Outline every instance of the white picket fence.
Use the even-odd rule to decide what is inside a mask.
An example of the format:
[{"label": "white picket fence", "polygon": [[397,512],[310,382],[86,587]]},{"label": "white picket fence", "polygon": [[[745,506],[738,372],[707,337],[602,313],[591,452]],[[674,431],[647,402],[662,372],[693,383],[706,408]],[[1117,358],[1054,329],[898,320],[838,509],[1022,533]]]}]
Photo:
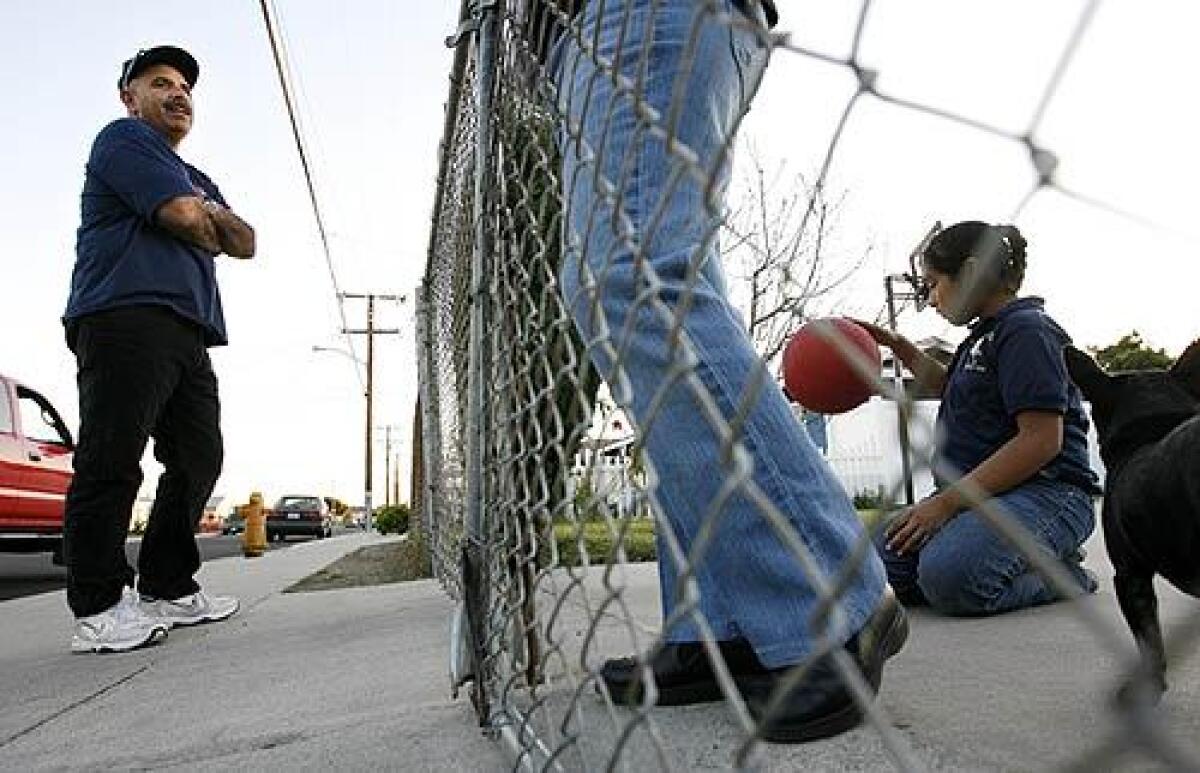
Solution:
[{"label": "white picket fence", "polygon": [[[879,490],[903,492],[901,449],[895,403],[879,398],[873,398],[862,406],[845,414],[829,417],[827,426],[828,448],[825,457],[850,496]],[[917,451],[911,459],[916,499],[932,493],[934,485],[928,466],[930,459],[919,452],[934,448],[932,432],[938,409],[939,401],[921,400],[914,403],[912,420],[909,426],[912,448]],[[1099,453],[1095,430],[1093,425],[1089,431],[1089,451],[1091,467],[1098,473],[1103,484],[1105,472]]]},{"label": "white picket fence", "polygon": [[[849,495],[887,491],[903,492],[903,466],[895,402],[874,398],[858,408],[845,414],[827,417],[828,448],[825,457]],[[914,494],[918,499],[932,492],[934,484],[928,468],[930,459],[922,453],[932,448],[932,430],[938,407],[937,401],[917,401],[914,405],[914,413],[910,428],[914,453],[910,461],[913,472]]]},{"label": "white picket fence", "polygon": [[[882,492],[894,492],[898,501],[902,501],[904,491],[901,449],[895,403],[889,400],[874,398],[858,408],[844,414],[826,417],[826,459],[849,496]],[[573,496],[579,480],[590,476],[593,491],[615,514],[628,515],[640,510],[639,482],[628,472],[631,459],[628,452],[631,437],[603,443],[608,452],[602,454],[585,446],[577,456],[568,483],[568,494]],[[918,500],[934,491],[934,484],[929,468],[928,450],[933,448],[932,434],[939,403],[931,400],[915,401],[909,429],[912,447],[915,451],[910,460],[912,470],[914,495]],[[1088,435],[1092,467],[1104,481],[1104,472],[1093,427]]]}]

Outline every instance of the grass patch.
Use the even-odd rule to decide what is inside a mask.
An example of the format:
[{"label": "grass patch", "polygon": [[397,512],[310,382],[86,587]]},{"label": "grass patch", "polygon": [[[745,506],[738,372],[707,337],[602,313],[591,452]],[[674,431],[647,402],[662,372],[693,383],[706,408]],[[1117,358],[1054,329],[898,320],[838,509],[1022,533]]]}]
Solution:
[{"label": "grass patch", "polygon": [[[284,592],[301,592],[402,582],[429,578],[421,565],[417,544],[408,539],[361,547],[287,588]],[[554,534],[561,566],[581,566],[582,546],[591,564],[604,564],[613,559],[613,543],[623,534],[624,559],[631,563],[657,561],[654,519],[637,519],[622,521],[597,519],[578,522],[559,522],[554,524]],[[859,515],[867,529],[873,529],[885,514],[883,510],[859,509]]]},{"label": "grass patch", "polygon": [[[621,535],[620,528],[625,527],[623,546],[626,560],[630,562],[656,561],[655,524],[654,519],[637,519],[626,522],[618,521],[609,522],[601,519],[578,522],[559,522],[554,524],[554,532],[558,550],[560,566],[581,566],[580,542],[583,543],[590,564],[605,564],[612,556],[614,540]],[[858,511],[861,520],[868,530],[874,530],[885,515],[885,511],[878,509],[863,509]]]},{"label": "grass patch", "polygon": [[860,509],[858,512],[860,519],[868,531],[874,531],[882,521],[887,511],[880,509]]},{"label": "grass patch", "polygon": [[285,593],[357,587],[401,582],[427,578],[420,561],[417,545],[409,540],[397,540],[385,544],[365,546],[343,557],[285,589]]},{"label": "grass patch", "polygon": [[555,541],[557,545],[560,566],[578,566],[582,564],[581,542],[590,564],[603,564],[614,558],[613,551],[614,542],[621,538],[626,562],[643,562],[656,560],[655,533],[654,522],[650,519],[635,519],[627,521],[588,520],[577,523],[561,522],[554,524]]}]

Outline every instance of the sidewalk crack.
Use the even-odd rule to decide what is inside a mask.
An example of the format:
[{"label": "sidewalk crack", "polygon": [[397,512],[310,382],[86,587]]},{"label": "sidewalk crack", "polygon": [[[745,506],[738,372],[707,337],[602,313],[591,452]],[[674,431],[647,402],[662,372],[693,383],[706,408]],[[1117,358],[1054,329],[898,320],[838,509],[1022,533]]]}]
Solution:
[{"label": "sidewalk crack", "polygon": [[145,664],[127,675],[73,702],[41,719],[29,726],[0,741],[0,749],[25,736],[66,714],[96,699],[131,680],[150,668],[152,664]]}]

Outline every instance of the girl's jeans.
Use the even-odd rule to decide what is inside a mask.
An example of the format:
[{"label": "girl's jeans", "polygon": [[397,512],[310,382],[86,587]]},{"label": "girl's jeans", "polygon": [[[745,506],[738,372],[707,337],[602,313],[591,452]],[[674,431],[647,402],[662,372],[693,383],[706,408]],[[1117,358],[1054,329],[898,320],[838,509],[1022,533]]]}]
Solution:
[{"label": "girl's jeans", "polygon": [[[1056,601],[1060,596],[1032,568],[1027,559],[973,511],[962,512],[948,522],[918,553],[901,556],[886,548],[886,537],[881,534],[876,544],[887,569],[888,578],[901,601],[912,604],[926,603],[948,615],[989,615]],[[1072,485],[1048,480],[1033,480],[996,498],[1005,510],[1035,537],[1051,556],[1063,560],[1085,590],[1095,590],[1095,583],[1079,566],[1079,548],[1095,528],[1094,506],[1091,495]]]},{"label": "girl's jeans", "polygon": [[[698,609],[720,641],[744,636],[768,668],[796,663],[813,648],[812,616],[820,599],[808,574],[763,513],[775,510],[826,578],[839,573],[863,530],[848,498],[794,416],[778,386],[755,353],[742,322],[728,301],[716,235],[722,220],[732,138],[765,66],[766,45],[728,0],[609,0],[584,4],[581,41],[569,34],[560,42],[552,63],[565,124],[562,132],[565,256],[561,276],[562,292],[590,354],[618,403],[628,412],[644,437],[660,519],[658,543],[662,606],[668,642],[698,641],[701,633],[680,592],[686,564],[677,562],[663,528],[669,524],[692,568],[699,591]],[[878,604],[884,585],[883,564],[868,548],[839,603],[844,627],[826,632],[843,641],[860,628]]]}]

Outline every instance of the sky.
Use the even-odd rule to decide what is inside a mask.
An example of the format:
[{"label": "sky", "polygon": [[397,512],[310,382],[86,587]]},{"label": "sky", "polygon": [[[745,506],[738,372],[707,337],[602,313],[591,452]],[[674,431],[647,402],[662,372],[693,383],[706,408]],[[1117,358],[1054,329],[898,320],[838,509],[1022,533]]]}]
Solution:
[{"label": "sky", "polygon": [[[84,164],[92,140],[100,128],[123,113],[115,88],[121,62],[143,47],[169,42],[187,48],[200,62],[193,130],[180,147],[180,155],[212,176],[231,206],[257,230],[258,254],[251,262],[220,258],[218,270],[231,344],[211,351],[221,390],[226,460],[216,492],[243,502],[253,489],[272,499],[289,492],[329,494],[353,503],[362,502],[365,416],[361,371],[347,355],[312,351],[313,346],[347,349],[336,303],[258,3],[246,0],[194,3],[121,0],[105,4],[50,0],[0,3],[0,97],[9,107],[0,137],[0,229],[6,246],[0,258],[0,370],[50,397],[74,431],[78,426],[73,357],[63,343],[60,317],[67,298]],[[348,293],[411,294],[423,272],[451,54],[442,41],[456,26],[458,9],[439,3],[288,1],[276,4],[300,97],[299,106],[339,286]],[[403,450],[401,479],[408,479],[408,441],[415,393],[411,305],[378,304],[377,326],[401,328],[401,334],[376,338],[375,426],[393,425],[394,453]],[[376,431],[374,501],[383,502],[385,431]],[[365,302],[346,301],[347,320],[351,328],[365,328]],[[157,475],[157,464],[147,459],[147,491]],[[356,354],[365,358],[365,341],[358,336]]]},{"label": "sky", "polygon": [[[194,128],[179,153],[214,178],[235,210],[258,230],[258,256],[252,261],[221,260],[218,269],[232,345],[212,351],[221,389],[227,462],[216,492],[243,502],[253,489],[268,495],[315,492],[362,501],[364,405],[361,372],[349,355],[312,350],[348,346],[295,149],[259,5],[249,1],[176,2],[42,0],[0,3],[0,98],[6,106],[0,137],[0,371],[44,393],[77,429],[74,361],[63,343],[60,318],[69,283],[84,161],[95,132],[123,112],[114,86],[121,62],[142,47],[169,42],[191,50],[201,64]],[[1190,0],[1114,0],[1101,4],[1035,135],[1059,156],[1063,185],[1155,224],[1124,218],[1046,190],[1034,196],[1015,221],[1030,242],[1025,292],[1046,297],[1048,310],[1084,346],[1103,346],[1136,328],[1150,345],[1178,354],[1200,331],[1200,228],[1196,224],[1200,124],[1189,74],[1200,71],[1193,35],[1200,15]],[[344,292],[412,294],[424,269],[451,55],[442,42],[456,25],[458,2],[276,0],[338,284]],[[829,175],[828,187],[844,201],[831,240],[840,255],[871,255],[830,312],[871,316],[883,306],[883,275],[902,270],[912,245],[935,219],[1007,222],[1034,180],[1026,150],[1014,143],[867,98],[853,112]],[[865,30],[860,61],[878,71],[881,90],[1020,132],[1026,128],[1084,4],[1065,0],[875,2]],[[770,170],[813,177],[855,81],[845,69],[782,49],[777,52],[741,134]],[[402,332],[377,339],[375,426],[392,426],[401,479],[407,481],[415,381],[412,302],[381,305],[376,323]],[[780,4],[791,45],[840,56],[849,52],[858,5],[834,0],[787,0]],[[929,311],[903,314],[900,327],[911,336],[962,336]],[[376,447],[375,502],[384,500],[383,429]],[[351,300],[344,306],[350,327],[364,326],[365,306]],[[151,489],[158,467],[148,460],[146,490]],[[734,178],[746,173],[743,151]]]}]

